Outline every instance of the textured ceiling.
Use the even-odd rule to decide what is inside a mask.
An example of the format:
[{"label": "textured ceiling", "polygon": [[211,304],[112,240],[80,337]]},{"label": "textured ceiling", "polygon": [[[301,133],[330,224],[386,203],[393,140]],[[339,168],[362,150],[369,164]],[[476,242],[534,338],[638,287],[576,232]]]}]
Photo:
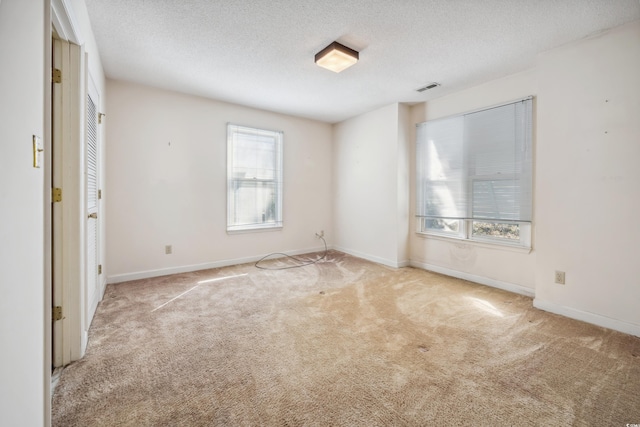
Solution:
[{"label": "textured ceiling", "polygon": [[[488,80],[532,68],[539,53],[580,38],[640,18],[640,0],[249,0],[85,0],[106,74],[109,78],[124,80],[274,111],[330,122],[336,122],[394,102],[419,102],[435,98]],[[315,54],[335,39],[360,52],[360,62],[339,74],[317,67],[313,61]],[[419,94],[416,89],[434,81],[441,83],[441,87]]]}]

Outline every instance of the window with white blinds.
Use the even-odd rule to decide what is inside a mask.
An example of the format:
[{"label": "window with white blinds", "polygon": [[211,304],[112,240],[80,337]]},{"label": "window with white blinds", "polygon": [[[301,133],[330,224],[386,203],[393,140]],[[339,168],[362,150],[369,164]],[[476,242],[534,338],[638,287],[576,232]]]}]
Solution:
[{"label": "window with white blinds", "polygon": [[530,225],[532,216],[532,96],[503,105],[460,115],[417,124],[416,158],[417,162],[417,191],[416,214],[418,218],[418,231],[474,240],[487,240],[530,247]]},{"label": "window with white blinds", "polygon": [[227,150],[227,182],[228,186],[227,209],[227,231],[238,231],[282,227],[283,132],[265,130],[229,124],[227,128],[228,145]]}]

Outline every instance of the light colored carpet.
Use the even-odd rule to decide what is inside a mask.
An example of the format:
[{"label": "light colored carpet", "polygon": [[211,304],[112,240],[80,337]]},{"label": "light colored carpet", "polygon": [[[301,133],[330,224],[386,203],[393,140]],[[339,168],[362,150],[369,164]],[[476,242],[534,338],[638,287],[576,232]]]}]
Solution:
[{"label": "light colored carpet", "polygon": [[[243,265],[109,285],[92,325],[86,357],[63,370],[53,398],[53,426],[460,426],[569,425],[618,426],[640,422],[640,339],[536,310],[530,298],[413,268],[392,269],[330,250],[326,262],[298,269],[266,271]],[[284,260],[275,260],[270,265],[286,265]]]}]

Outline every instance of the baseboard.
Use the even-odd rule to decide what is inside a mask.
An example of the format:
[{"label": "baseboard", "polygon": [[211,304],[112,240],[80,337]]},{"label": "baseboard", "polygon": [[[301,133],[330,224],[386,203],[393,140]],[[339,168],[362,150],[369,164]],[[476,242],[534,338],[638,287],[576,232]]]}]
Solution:
[{"label": "baseboard", "polygon": [[475,275],[443,267],[412,260],[409,264],[410,266],[462,279],[476,283],[500,289],[534,298],[534,290],[523,286]]},{"label": "baseboard", "polygon": [[360,258],[390,267],[395,268],[399,268],[409,266],[409,261],[407,260],[398,262],[389,260],[350,249],[338,246],[334,246],[334,249],[341,252]]},{"label": "baseboard", "polygon": [[535,308],[592,324],[621,332],[639,337],[640,337],[640,325],[626,322],[600,315],[588,312],[542,300],[538,298],[534,298],[533,305]]},{"label": "baseboard", "polygon": [[[107,277],[107,283],[111,284],[162,276],[196,271],[201,270],[224,267],[248,263],[253,263],[264,257],[264,254],[255,256],[232,259],[223,260],[205,263],[165,268],[113,275]],[[324,251],[324,246],[321,247],[311,248],[301,250],[289,251],[283,251],[287,255],[299,255],[316,252]],[[271,257],[275,259],[283,255]],[[326,249],[332,249],[329,245]]]}]

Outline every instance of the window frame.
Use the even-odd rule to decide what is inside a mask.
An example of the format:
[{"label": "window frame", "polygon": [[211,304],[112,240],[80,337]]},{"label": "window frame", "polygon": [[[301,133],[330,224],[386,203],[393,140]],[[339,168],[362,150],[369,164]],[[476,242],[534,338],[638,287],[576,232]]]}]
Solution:
[{"label": "window frame", "polygon": [[[474,191],[467,191],[467,213],[466,218],[442,218],[416,215],[416,233],[425,237],[431,236],[446,240],[450,239],[469,242],[515,248],[530,251],[532,247],[532,228],[533,220],[529,221],[506,220],[483,218],[473,218]],[[473,226],[475,222],[502,224],[518,224],[518,240],[495,236],[484,236],[474,235]],[[476,175],[470,167],[466,172],[466,177],[462,185],[472,189],[475,181],[491,181],[515,179],[509,175]],[[436,219],[441,219],[458,222],[459,231],[445,231],[427,226],[427,221]],[[502,104],[441,118],[443,119],[458,117],[531,99],[531,124],[533,128],[533,101],[535,97],[531,96]],[[417,165],[416,174],[416,183],[418,190],[421,186],[418,169],[421,167]],[[469,156],[471,148],[465,146],[463,156]],[[533,129],[531,129],[530,139],[530,147],[533,151]],[[533,181],[533,159],[531,159],[531,169],[529,178]],[[531,194],[531,208],[533,211],[533,194]],[[425,159],[416,158],[416,162],[420,162]],[[421,199],[417,196],[416,203]]]},{"label": "window frame", "polygon": [[[228,234],[279,230],[283,228],[283,203],[284,135],[282,131],[275,131],[230,123],[227,123],[227,223],[226,230]],[[237,135],[255,136],[273,138],[274,149],[273,170],[274,175],[272,179],[255,177],[251,178],[234,176],[234,171],[240,168],[234,161],[234,145],[241,140]],[[274,219],[266,222],[264,216],[262,222],[248,223],[242,224],[233,219],[238,211],[238,199],[231,193],[241,187],[238,183],[262,183],[263,185],[271,183],[275,192]]]}]

